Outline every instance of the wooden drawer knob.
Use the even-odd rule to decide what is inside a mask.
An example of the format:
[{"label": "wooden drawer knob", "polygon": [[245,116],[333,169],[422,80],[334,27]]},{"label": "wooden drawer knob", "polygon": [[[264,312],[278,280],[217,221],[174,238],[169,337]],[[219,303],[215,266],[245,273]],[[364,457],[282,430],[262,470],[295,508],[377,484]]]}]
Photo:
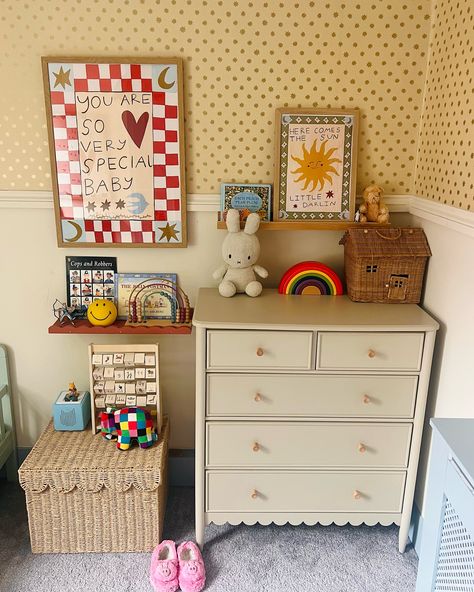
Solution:
[{"label": "wooden drawer knob", "polygon": [[352,495],[354,499],[358,500],[359,499],[361,498],[361,494],[358,490],[354,490]]},{"label": "wooden drawer knob", "polygon": [[260,450],[260,446],[258,442],[255,442],[253,446],[253,450],[254,452],[258,452]]},{"label": "wooden drawer knob", "polygon": [[254,397],[254,401],[258,403],[259,402],[262,400],[262,395],[261,397],[260,393],[256,393]]},{"label": "wooden drawer knob", "polygon": [[358,445],[358,449],[360,453],[364,453],[366,452],[366,448],[364,444],[363,443],[359,443]]},{"label": "wooden drawer knob", "polygon": [[251,498],[253,499],[257,499],[258,495],[258,491],[255,489],[253,489],[251,493]]},{"label": "wooden drawer knob", "polygon": [[370,349],[368,351],[368,357],[370,358],[374,358],[376,356],[376,352],[374,350]]},{"label": "wooden drawer knob", "polygon": [[259,347],[256,351],[256,355],[260,357],[263,356],[264,352],[264,350],[263,349]]},{"label": "wooden drawer knob", "polygon": [[366,394],[363,397],[363,403],[365,404],[369,404],[371,401],[370,397]]}]

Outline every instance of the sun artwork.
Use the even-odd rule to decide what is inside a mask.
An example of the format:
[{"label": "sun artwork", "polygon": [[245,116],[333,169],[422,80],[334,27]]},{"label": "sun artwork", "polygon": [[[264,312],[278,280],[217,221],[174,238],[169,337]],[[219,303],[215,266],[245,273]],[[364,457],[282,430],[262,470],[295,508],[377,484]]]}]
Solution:
[{"label": "sun artwork", "polygon": [[337,150],[337,147],[330,148],[326,153],[325,148],[327,140],[323,141],[318,151],[316,145],[315,139],[309,152],[303,144],[303,157],[301,158],[291,155],[291,158],[301,166],[290,173],[295,174],[300,174],[299,178],[295,179],[295,182],[305,181],[303,189],[305,191],[312,182],[313,186],[309,191],[313,192],[314,190],[323,188],[326,182],[332,183],[331,174],[340,175],[332,165],[337,162],[343,162],[337,158],[331,158],[332,154]]}]

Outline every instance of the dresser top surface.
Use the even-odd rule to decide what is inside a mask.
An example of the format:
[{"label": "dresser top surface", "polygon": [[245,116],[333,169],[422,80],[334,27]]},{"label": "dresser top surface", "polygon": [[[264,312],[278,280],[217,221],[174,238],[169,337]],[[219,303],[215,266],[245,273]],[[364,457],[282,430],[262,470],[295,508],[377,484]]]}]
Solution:
[{"label": "dresser top surface", "polygon": [[473,454],[474,446],[474,419],[470,418],[436,418],[430,420],[433,429],[439,433],[451,450],[453,454],[464,468],[470,478],[474,480],[474,458]]},{"label": "dresser top surface", "polygon": [[346,296],[295,296],[279,294],[276,289],[265,289],[258,298],[251,298],[242,293],[231,298],[223,298],[215,288],[200,288],[194,313],[193,324],[198,327],[247,329],[252,327],[278,329],[305,329],[310,330],[315,328],[344,330],[429,331],[437,331],[439,324],[416,304],[389,304],[357,303],[352,301]]}]

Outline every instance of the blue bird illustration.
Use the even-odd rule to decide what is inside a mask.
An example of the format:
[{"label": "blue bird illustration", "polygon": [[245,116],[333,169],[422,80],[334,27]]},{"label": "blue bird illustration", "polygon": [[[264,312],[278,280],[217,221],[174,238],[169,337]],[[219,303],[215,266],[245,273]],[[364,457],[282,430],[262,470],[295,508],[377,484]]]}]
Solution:
[{"label": "blue bird illustration", "polygon": [[127,208],[130,213],[134,215],[138,215],[144,212],[148,204],[143,194],[139,193],[133,193],[127,196]]}]

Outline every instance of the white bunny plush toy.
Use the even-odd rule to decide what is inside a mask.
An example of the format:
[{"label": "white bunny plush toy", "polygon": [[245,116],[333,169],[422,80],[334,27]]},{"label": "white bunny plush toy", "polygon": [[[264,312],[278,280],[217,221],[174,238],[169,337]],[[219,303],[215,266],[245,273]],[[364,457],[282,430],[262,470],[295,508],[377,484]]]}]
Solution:
[{"label": "white bunny plush toy", "polygon": [[222,254],[225,264],[213,273],[213,279],[220,281],[218,289],[220,294],[225,297],[231,297],[238,293],[245,293],[249,296],[254,297],[259,296],[262,291],[262,285],[256,278],[256,274],[265,279],[268,275],[267,269],[255,264],[260,254],[260,245],[256,234],[261,220],[257,213],[251,213],[247,218],[244,230],[240,231],[240,220],[239,211],[235,209],[230,209],[227,214],[226,222],[228,233],[222,245]]}]

